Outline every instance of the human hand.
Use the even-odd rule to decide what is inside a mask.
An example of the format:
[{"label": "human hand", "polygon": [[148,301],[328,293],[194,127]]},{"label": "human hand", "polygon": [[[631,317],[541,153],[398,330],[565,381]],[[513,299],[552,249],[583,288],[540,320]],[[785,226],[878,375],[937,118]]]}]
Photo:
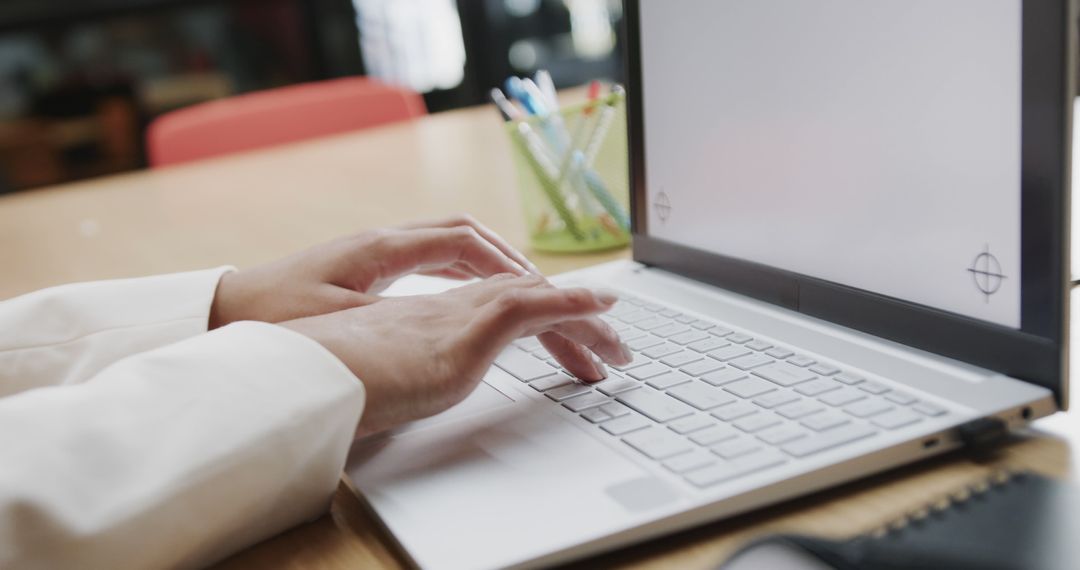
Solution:
[{"label": "human hand", "polygon": [[492,231],[467,215],[436,222],[415,224],[393,229],[370,231],[329,242],[265,265],[224,275],[219,283],[211,311],[209,327],[213,329],[241,320],[254,320],[274,323],[366,305],[378,299],[376,295],[401,276],[416,273],[459,279],[483,278],[500,273],[538,273],[535,267],[522,255]]},{"label": "human hand", "polygon": [[514,339],[544,333],[555,335],[591,365],[564,356],[560,359],[571,373],[596,381],[605,377],[602,369],[593,368],[584,348],[611,364],[626,364],[632,357],[613,329],[594,316],[611,308],[618,299],[612,294],[581,289],[556,289],[540,276],[501,275],[437,295],[383,299],[368,305],[331,314],[285,322],[281,325],[316,340],[342,361],[365,385],[368,402],[357,433],[364,436],[441,412],[463,400],[475,388],[496,357]]}]

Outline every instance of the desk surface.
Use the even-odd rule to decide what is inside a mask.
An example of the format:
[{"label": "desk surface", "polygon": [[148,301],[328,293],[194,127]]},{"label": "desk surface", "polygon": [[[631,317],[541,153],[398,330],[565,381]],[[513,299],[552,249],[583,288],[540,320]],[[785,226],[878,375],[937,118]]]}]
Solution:
[{"label": "desk surface", "polygon": [[[515,179],[501,124],[493,110],[480,108],[434,115],[415,122],[162,171],[138,173],[0,198],[0,299],[58,283],[179,271],[228,264],[250,266],[343,234],[423,218],[469,211],[522,249],[527,243],[514,185]],[[711,568],[746,540],[777,530],[812,532],[841,538],[864,531],[953,488],[1002,467],[1027,468],[1061,478],[1078,479],[1074,451],[1080,443],[1080,414],[1057,414],[1003,448],[996,457],[977,461],[957,454],[880,475],[827,492],[610,554],[590,563],[634,568]],[[341,485],[327,515],[224,560],[219,568],[396,568],[405,566],[392,543],[358,499]],[[623,251],[593,255],[557,256],[532,253],[538,267],[551,274],[628,256]]]}]

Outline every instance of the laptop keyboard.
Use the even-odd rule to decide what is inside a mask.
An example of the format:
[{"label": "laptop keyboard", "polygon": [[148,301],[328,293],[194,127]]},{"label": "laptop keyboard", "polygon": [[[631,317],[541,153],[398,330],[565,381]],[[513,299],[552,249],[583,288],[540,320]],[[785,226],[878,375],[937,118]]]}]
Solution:
[{"label": "laptop keyboard", "polygon": [[597,428],[702,489],[796,461],[889,431],[901,430],[949,412],[944,408],[846,370],[717,322],[702,320],[655,303],[625,295],[611,311],[602,316],[621,336],[636,356],[629,365],[609,367],[609,378],[594,384],[583,384],[567,373],[535,338],[521,339],[499,356],[494,364]]}]

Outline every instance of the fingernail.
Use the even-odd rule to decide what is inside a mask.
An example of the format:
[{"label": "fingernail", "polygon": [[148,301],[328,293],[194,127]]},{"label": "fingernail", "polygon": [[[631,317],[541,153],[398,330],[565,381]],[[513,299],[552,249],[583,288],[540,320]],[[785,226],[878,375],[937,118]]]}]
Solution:
[{"label": "fingernail", "polygon": [[601,362],[594,357],[592,360],[596,373],[598,380],[602,380],[608,378],[608,372],[606,366]]},{"label": "fingernail", "polygon": [[599,302],[605,305],[613,305],[618,302],[619,298],[617,293],[609,289],[597,289],[593,291],[596,298]]},{"label": "fingernail", "polygon": [[623,358],[625,363],[630,363],[633,359],[633,354],[629,347],[624,343],[620,343],[620,347]]}]

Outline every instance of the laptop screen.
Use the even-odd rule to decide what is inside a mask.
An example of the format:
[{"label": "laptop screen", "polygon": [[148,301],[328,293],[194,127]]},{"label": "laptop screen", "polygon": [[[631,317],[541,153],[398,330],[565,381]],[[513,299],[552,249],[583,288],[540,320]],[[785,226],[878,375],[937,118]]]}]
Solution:
[{"label": "laptop screen", "polygon": [[682,0],[678,2],[640,2],[640,55],[647,219],[648,236],[733,258],[749,261],[1013,328],[1021,328],[1021,56],[1022,6],[1020,0],[914,0],[879,2],[860,0]]}]

